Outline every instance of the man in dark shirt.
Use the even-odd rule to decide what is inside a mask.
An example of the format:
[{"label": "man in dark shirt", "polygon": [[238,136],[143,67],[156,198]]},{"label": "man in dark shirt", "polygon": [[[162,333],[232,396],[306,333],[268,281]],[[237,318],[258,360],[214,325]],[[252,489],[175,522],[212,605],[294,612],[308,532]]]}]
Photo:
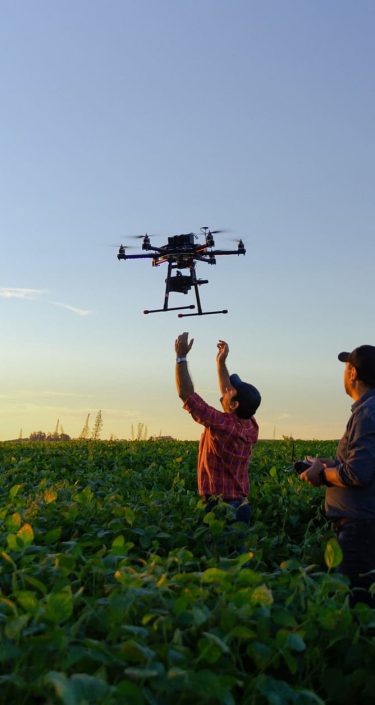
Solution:
[{"label": "man in dark shirt", "polygon": [[375,580],[375,346],[364,345],[355,349],[350,353],[344,352],[339,354],[338,359],[345,363],[344,380],[345,392],[353,398],[352,414],[348,422],[344,435],[339,443],[335,459],[307,458],[313,465],[300,475],[301,479],[314,485],[327,484],[325,506],[327,518],[333,522],[343,554],[343,560],[339,570],[349,577],[352,589],[351,605],[361,601],[375,607],[375,592],[372,596],[367,590]]},{"label": "man in dark shirt", "polygon": [[238,375],[229,375],[226,365],[226,359],[230,349],[225,341],[218,341],[218,352],[216,357],[218,378],[223,411],[219,411],[209,405],[196,393],[189,372],[186,359],[194,340],[188,341],[188,333],[183,333],[175,340],[176,362],[176,383],[178,395],[184,403],[184,409],[189,412],[195,421],[205,427],[200,440],[198,458],[198,491],[201,497],[207,501],[210,508],[220,498],[232,505],[236,510],[236,520],[250,523],[250,509],[248,503],[249,483],[248,468],[253,446],[258,440],[258,425],[253,416],[261,401],[260,394],[254,386],[241,381]]}]

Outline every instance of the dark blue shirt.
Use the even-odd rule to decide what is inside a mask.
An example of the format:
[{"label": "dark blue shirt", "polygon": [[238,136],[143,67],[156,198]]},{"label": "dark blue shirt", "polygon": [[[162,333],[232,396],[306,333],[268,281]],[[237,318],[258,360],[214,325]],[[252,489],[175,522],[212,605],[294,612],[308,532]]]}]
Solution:
[{"label": "dark blue shirt", "polygon": [[325,505],[327,518],[332,519],[343,517],[354,519],[375,519],[375,388],[370,388],[352,407],[352,414],[348,422],[345,433],[338,445],[336,456],[336,466],[341,480],[346,487],[327,487]]}]

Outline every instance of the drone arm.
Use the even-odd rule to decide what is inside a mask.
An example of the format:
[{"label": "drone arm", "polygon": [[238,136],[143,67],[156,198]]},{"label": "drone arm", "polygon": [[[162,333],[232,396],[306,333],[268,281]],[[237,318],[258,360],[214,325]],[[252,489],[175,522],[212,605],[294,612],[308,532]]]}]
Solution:
[{"label": "drone arm", "polygon": [[243,254],[243,256],[246,252],[246,249],[245,249],[239,248],[241,249],[231,250],[215,250],[210,253],[215,256],[218,255],[238,255]]},{"label": "drone arm", "polygon": [[117,256],[118,260],[124,259],[122,260],[130,259],[134,259],[151,258],[155,258],[155,254],[151,253],[147,254],[129,255],[128,255],[124,253],[120,254],[120,252]]}]

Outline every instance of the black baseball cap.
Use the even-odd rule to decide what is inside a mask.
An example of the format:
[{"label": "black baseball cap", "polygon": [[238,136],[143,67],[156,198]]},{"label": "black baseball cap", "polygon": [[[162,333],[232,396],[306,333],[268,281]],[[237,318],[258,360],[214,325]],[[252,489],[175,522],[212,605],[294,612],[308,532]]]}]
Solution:
[{"label": "black baseball cap", "polygon": [[255,413],[261,402],[261,396],[257,388],[252,385],[242,381],[237,374],[231,374],[230,379],[231,385],[237,390],[236,399],[239,403],[238,412],[239,417],[247,419],[252,417]]},{"label": "black baseball cap", "polygon": [[357,370],[358,378],[370,387],[375,387],[375,346],[369,345],[363,345],[356,348],[351,352],[342,352],[338,355],[338,359],[343,362],[349,362]]}]

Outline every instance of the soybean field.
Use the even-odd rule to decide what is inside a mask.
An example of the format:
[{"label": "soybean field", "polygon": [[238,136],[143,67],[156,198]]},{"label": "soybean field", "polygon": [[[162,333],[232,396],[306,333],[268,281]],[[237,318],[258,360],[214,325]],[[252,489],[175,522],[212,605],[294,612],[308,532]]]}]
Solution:
[{"label": "soybean field", "polygon": [[369,705],[375,701],[375,612],[363,603],[349,609],[347,580],[336,572],[341,552],[323,512],[324,489],[308,487],[290,469],[293,459],[309,454],[334,455],[336,442],[262,441],[256,446],[250,468],[252,519],[250,528],[232,522],[232,508],[223,502],[206,514],[196,491],[197,442],[169,441],[117,441],[21,442],[0,444],[0,703],[10,705],[340,705]]}]

